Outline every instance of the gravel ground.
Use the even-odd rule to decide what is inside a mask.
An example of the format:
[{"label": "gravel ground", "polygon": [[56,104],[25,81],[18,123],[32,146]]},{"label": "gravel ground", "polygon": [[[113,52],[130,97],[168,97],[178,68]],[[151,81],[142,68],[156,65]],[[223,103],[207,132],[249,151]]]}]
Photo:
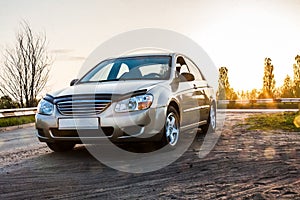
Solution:
[{"label": "gravel ground", "polygon": [[200,134],[188,150],[175,162],[161,170],[140,174],[134,174],[117,171],[102,164],[93,157],[82,145],[78,145],[72,152],[62,153],[53,153],[42,143],[15,148],[12,150],[0,152],[0,199],[88,199],[92,198],[101,199],[300,199],[300,133],[296,132],[247,130],[244,120],[250,113],[227,113],[226,121],[223,129],[218,131],[221,135],[214,149],[204,158],[199,158],[199,148],[204,136]]}]

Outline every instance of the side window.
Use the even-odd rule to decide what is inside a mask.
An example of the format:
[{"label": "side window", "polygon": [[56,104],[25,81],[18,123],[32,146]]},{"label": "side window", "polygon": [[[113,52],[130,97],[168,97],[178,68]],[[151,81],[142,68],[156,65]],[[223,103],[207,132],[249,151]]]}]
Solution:
[{"label": "side window", "polygon": [[188,73],[190,72],[186,63],[183,57],[179,56],[176,61],[176,72],[177,70],[180,74],[183,73]]},{"label": "side window", "polygon": [[186,64],[182,65],[180,70],[180,74],[183,73],[189,73],[190,72]]},{"label": "side window", "polygon": [[188,59],[185,59],[190,70],[190,74],[191,72],[194,76],[196,81],[197,80],[204,80],[204,79],[198,67],[196,66],[195,65],[195,64]]}]

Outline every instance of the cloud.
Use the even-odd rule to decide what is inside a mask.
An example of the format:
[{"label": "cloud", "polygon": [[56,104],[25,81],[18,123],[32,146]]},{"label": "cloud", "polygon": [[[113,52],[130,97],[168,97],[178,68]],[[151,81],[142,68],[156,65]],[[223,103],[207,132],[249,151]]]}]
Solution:
[{"label": "cloud", "polygon": [[67,60],[74,61],[79,61],[87,59],[86,58],[82,56],[68,56]]},{"label": "cloud", "polygon": [[51,50],[50,53],[57,54],[68,54],[74,51],[75,50],[69,49],[53,49],[55,50]]},{"label": "cloud", "polygon": [[50,51],[53,55],[54,53],[54,59],[57,61],[80,61],[85,60],[85,57],[76,55],[70,55],[75,51],[71,49],[55,49]]}]

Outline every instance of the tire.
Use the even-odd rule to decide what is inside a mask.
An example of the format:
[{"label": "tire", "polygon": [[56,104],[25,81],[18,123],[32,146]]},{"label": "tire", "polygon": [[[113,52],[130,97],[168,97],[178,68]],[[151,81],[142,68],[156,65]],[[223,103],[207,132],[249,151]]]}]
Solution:
[{"label": "tire", "polygon": [[47,145],[52,151],[57,152],[62,152],[71,151],[74,147],[76,144],[72,142],[55,142],[53,143],[47,142]]},{"label": "tire", "polygon": [[180,134],[180,120],[179,115],[177,111],[173,106],[169,106],[168,111],[167,109],[167,114],[163,131],[163,145],[168,145],[172,147],[175,147],[178,143],[179,138]]},{"label": "tire", "polygon": [[216,107],[214,103],[212,103],[210,107],[209,115],[207,120],[207,124],[206,124],[203,126],[201,128],[204,134],[209,133],[214,133],[216,129]]}]

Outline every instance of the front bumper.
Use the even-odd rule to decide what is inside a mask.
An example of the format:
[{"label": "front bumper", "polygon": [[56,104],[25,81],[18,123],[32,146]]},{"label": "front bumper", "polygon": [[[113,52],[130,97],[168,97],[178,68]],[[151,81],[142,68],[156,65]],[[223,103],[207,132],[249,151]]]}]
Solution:
[{"label": "front bumper", "polygon": [[[145,110],[123,113],[117,113],[113,111],[113,106],[109,106],[108,108],[98,115],[90,116],[69,116],[61,115],[55,108],[55,112],[51,116],[36,114],[36,127],[37,131],[36,134],[39,140],[43,142],[68,141],[72,141],[78,143],[94,143],[100,140],[108,139],[114,142],[122,142],[155,141],[160,140],[162,136],[161,131],[163,129],[166,116],[166,107],[152,108]],[[99,125],[99,129],[79,129],[75,127],[74,129],[62,130],[59,126],[59,119],[85,118],[88,117],[98,118]]]}]

